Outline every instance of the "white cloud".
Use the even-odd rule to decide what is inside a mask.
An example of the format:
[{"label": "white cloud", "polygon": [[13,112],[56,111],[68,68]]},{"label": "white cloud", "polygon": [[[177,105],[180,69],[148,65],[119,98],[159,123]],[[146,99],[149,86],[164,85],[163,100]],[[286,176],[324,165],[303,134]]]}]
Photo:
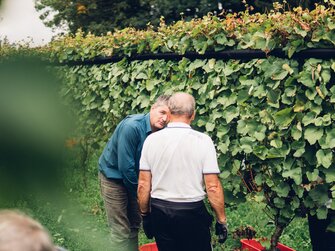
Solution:
[{"label": "white cloud", "polygon": [[15,43],[21,41],[33,41],[33,45],[42,45],[47,43],[51,40],[52,36],[56,34],[51,28],[46,27],[40,19],[38,14],[34,7],[34,0],[2,0],[2,5],[0,11],[0,37],[2,40],[5,36],[11,42]]}]

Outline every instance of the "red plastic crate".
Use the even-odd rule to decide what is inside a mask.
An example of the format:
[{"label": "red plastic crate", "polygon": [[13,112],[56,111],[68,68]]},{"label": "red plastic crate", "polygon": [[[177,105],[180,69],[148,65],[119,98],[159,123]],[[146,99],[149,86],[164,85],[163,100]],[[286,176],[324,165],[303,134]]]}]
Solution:
[{"label": "red plastic crate", "polygon": [[147,243],[149,244],[145,244],[139,247],[139,251],[158,251],[158,249],[156,243]]},{"label": "red plastic crate", "polygon": [[[257,241],[253,239],[250,240],[246,239],[242,239],[240,240],[242,245],[241,249],[243,250],[254,251],[262,251],[266,249]],[[277,248],[281,251],[295,251],[295,250],[280,243],[278,243]]]},{"label": "red plastic crate", "polygon": [[241,248],[242,250],[255,251],[260,251],[264,250],[264,247],[257,241],[253,239],[247,240],[249,239],[241,239],[240,241],[242,245]]},{"label": "red plastic crate", "polygon": [[278,243],[277,248],[278,246],[279,250],[284,251],[295,251],[295,250],[289,247],[284,245],[285,244]]}]

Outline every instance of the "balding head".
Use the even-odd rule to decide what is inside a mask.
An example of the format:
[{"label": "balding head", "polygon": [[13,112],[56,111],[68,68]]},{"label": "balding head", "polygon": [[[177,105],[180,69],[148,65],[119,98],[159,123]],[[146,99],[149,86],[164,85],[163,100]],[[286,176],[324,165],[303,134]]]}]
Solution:
[{"label": "balding head", "polygon": [[180,92],[173,94],[170,98],[168,104],[169,109],[172,116],[180,117],[184,117],[191,120],[194,115],[195,109],[195,101],[193,96],[187,93],[181,92]]},{"label": "balding head", "polygon": [[6,210],[0,210],[0,251],[19,251],[23,250],[28,251],[54,251],[56,250],[47,232],[39,223],[25,215],[19,212]]}]

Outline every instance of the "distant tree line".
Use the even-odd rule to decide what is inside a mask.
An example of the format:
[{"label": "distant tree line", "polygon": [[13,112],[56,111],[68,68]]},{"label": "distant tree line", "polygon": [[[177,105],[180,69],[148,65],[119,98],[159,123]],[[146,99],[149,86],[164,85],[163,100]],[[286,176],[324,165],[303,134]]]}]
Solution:
[{"label": "distant tree line", "polygon": [[70,32],[74,33],[80,28],[85,32],[89,31],[94,34],[99,35],[115,29],[121,29],[127,27],[133,27],[141,29],[145,28],[149,24],[156,26],[158,25],[162,16],[167,24],[169,24],[182,18],[186,20],[196,17],[201,17],[210,12],[216,15],[229,12],[237,12],[242,11],[249,7],[250,12],[264,12],[269,11],[272,7],[274,2],[282,3],[287,9],[299,6],[303,8],[313,9],[317,3],[322,3],[325,1],[309,0],[282,0],[278,1],[264,0],[75,0],[71,1],[57,0],[35,0],[36,4],[36,9],[40,11],[40,17],[48,27],[66,27]]}]

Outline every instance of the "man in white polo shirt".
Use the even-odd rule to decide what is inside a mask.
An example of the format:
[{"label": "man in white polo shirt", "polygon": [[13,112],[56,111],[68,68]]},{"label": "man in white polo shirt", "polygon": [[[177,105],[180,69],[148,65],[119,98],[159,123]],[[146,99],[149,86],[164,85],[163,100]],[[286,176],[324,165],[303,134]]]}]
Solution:
[{"label": "man in white polo shirt", "polygon": [[138,186],[138,200],[141,214],[143,218],[143,227],[148,237],[155,236],[159,251],[177,251],[181,250],[204,251],[212,251],[211,244],[210,226],[212,222],[212,217],[207,211],[203,201],[206,195],[205,186],[208,198],[217,218],[216,229],[220,242],[224,242],[227,237],[226,218],[225,214],[223,189],[218,177],[219,171],[214,144],[208,135],[193,130],[190,125],[195,116],[195,102],[193,97],[186,93],[176,93],[169,99],[168,106],[170,110],[170,122],[165,129],[150,135],[146,140],[143,147],[140,162],[140,170]]}]

